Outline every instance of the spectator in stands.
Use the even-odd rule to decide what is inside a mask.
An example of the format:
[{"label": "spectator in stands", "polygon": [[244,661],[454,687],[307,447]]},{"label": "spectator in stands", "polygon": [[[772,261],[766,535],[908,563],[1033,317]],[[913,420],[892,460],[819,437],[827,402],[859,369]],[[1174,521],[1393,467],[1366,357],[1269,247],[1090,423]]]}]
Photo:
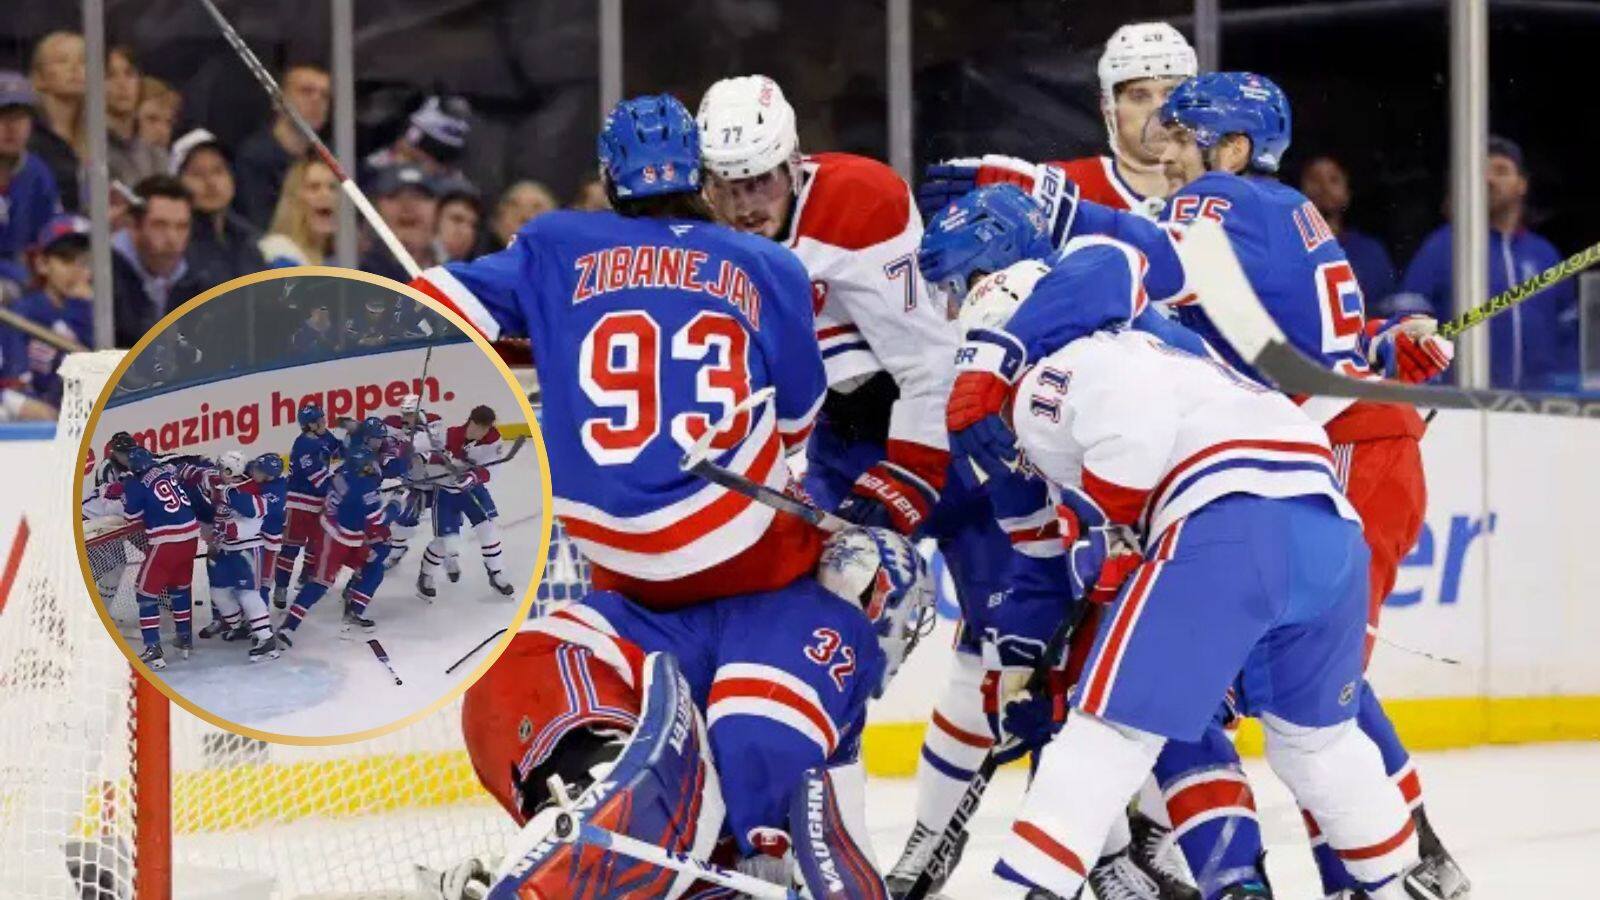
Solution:
[{"label": "spectator in stands", "polygon": [[570,205],[572,209],[587,211],[605,210],[610,208],[609,200],[606,195],[603,184],[598,177],[592,177],[585,180],[578,188]]},{"label": "spectator in stands", "polygon": [[61,210],[56,182],[46,162],[29,149],[36,95],[28,80],[16,71],[0,71],[0,303],[19,296],[30,277],[23,254],[47,222]]},{"label": "spectator in stands", "polygon": [[258,246],[260,232],[231,210],[236,190],[230,160],[225,148],[208,129],[193,129],[173,144],[170,162],[171,173],[180,179],[193,200],[193,229],[188,250],[189,261],[200,271],[208,271],[223,281],[262,270],[266,266]]},{"label": "spectator in stands", "polygon": [[147,178],[134,188],[142,202],[133,208],[133,226],[113,236],[113,278],[114,340],[117,347],[130,347],[168,312],[220,281],[195,270],[186,259],[193,217],[191,196],[181,182],[171,176],[158,175]]},{"label": "spectator in stands", "polygon": [[368,155],[364,162],[369,175],[380,170],[405,165],[415,165],[438,184],[467,180],[457,164],[464,153],[471,126],[471,108],[465,98],[436,95],[426,98],[421,106],[410,115],[407,128],[395,142]]},{"label": "spectator in stands", "polygon": [[137,136],[141,142],[158,149],[164,154],[169,151],[181,106],[181,96],[162,80],[145,75],[140,81],[140,90],[137,111]]},{"label": "spectator in stands", "polygon": [[495,210],[492,226],[495,250],[505,247],[520,228],[535,217],[558,207],[555,197],[544,184],[533,180],[519,180],[507,187],[501,196]]},{"label": "spectator in stands", "polygon": [[[38,287],[20,298],[12,307],[13,311],[40,326],[74,340],[86,347],[93,347],[93,315],[91,267],[89,257],[90,223],[86,218],[72,214],[60,214],[50,220],[39,233],[32,251],[32,261]],[[61,382],[57,373],[64,352],[52,345],[24,334],[20,337],[25,347],[29,390],[34,396],[53,406],[60,406]]]},{"label": "spectator in stands", "polygon": [[338,336],[333,326],[329,308],[325,305],[320,305],[311,309],[306,319],[290,338],[290,353],[297,358],[313,358],[331,356],[339,349]]},{"label": "spectator in stands", "polygon": [[1393,263],[1387,250],[1379,240],[1349,226],[1346,217],[1351,201],[1351,193],[1347,171],[1341,162],[1331,155],[1324,154],[1313,157],[1301,170],[1300,189],[1312,202],[1336,236],[1350,263],[1369,309],[1379,309],[1396,288],[1396,278]]},{"label": "spectator in stands", "polygon": [[[236,205],[237,212],[257,228],[267,228],[281,194],[286,173],[294,162],[307,154],[308,145],[288,116],[279,112],[270,124],[244,140],[240,145],[235,163],[238,199]],[[320,133],[328,121],[331,105],[331,80],[326,69],[307,63],[289,66],[281,76],[280,83],[288,102],[309,126]]]},{"label": "spectator in stands", "polygon": [[459,261],[470,260],[482,252],[482,234],[483,206],[477,191],[468,184],[460,183],[442,189],[437,211],[436,239],[444,261]]},{"label": "spectator in stands", "polygon": [[105,77],[105,98],[107,118],[107,163],[111,178],[128,185],[135,184],[144,178],[165,171],[168,157],[162,149],[145,143],[138,137],[137,116],[142,78],[130,48],[116,45],[108,53]]},{"label": "spectator in stands", "polygon": [[[1490,320],[1490,379],[1493,386],[1508,388],[1571,388],[1577,383],[1578,304],[1574,280],[1569,280],[1546,289]],[[1555,264],[1563,257],[1549,241],[1527,229],[1526,202],[1530,182],[1520,147],[1506,138],[1490,137],[1488,150],[1487,185],[1491,231],[1489,237],[1489,295],[1496,295]],[[1451,225],[1446,223],[1428,236],[1407,268],[1401,286],[1402,291],[1421,295],[1441,322],[1454,317]]]},{"label": "spectator in stands", "polygon": [[[365,301],[362,315],[346,323],[344,343],[346,349],[383,347],[397,340],[420,335],[409,332],[401,320],[398,305],[381,296],[372,296]],[[404,301],[407,306],[416,306],[408,299]]]},{"label": "spectator in stands", "polygon": [[317,158],[306,158],[293,165],[285,176],[282,193],[276,205],[268,234],[260,240],[258,247],[268,266],[323,265],[333,254],[340,194],[338,182],[330,168]]},{"label": "spectator in stands", "polygon": [[79,211],[82,201],[79,184],[79,173],[86,137],[84,102],[86,87],[85,45],[81,35],[66,31],[57,31],[46,35],[35,47],[31,65],[31,78],[38,97],[36,124],[28,147],[48,164],[60,190],[61,203],[69,211]]},{"label": "spectator in stands", "polygon": [[[412,164],[375,171],[368,191],[380,215],[419,267],[424,269],[441,261],[434,239],[437,210],[437,189],[433,182],[421,168]],[[411,280],[406,270],[382,241],[374,240],[360,261],[359,268],[370,273],[382,275],[404,282]]]}]

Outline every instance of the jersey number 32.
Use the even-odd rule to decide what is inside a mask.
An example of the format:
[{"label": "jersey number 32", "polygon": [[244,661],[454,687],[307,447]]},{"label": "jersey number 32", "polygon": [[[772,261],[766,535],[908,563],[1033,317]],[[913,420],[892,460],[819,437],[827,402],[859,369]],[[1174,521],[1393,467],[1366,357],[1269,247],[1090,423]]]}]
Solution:
[{"label": "jersey number 32", "polygon": [[[694,410],[671,414],[668,425],[673,440],[686,451],[711,427],[751,393],[748,363],[748,334],[738,319],[720,312],[702,311],[673,334],[664,348],[662,330],[653,317],[642,311],[617,311],[603,316],[584,337],[579,354],[579,381],[585,396],[598,407],[616,412],[584,420],[580,430],[583,446],[599,465],[618,465],[633,462],[663,427],[662,369],[666,359],[699,364],[696,373],[694,403],[721,407],[715,417]],[[742,412],[711,443],[714,450],[734,448],[748,434],[750,414]]]}]

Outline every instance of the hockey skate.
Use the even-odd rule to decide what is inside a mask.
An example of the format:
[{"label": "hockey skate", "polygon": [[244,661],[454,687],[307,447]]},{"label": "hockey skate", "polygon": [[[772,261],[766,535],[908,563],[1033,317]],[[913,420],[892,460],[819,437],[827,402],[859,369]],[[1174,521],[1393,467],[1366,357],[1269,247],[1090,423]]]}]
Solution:
[{"label": "hockey skate", "polygon": [[427,574],[419,572],[416,584],[416,592],[418,597],[430,603],[438,596],[433,577]]},{"label": "hockey skate", "polygon": [[383,564],[385,571],[393,570],[405,556],[408,548],[404,546],[399,546],[392,549],[389,556],[385,560]]},{"label": "hockey skate", "polygon": [[[885,883],[892,897],[899,899],[905,897],[929,863],[933,852],[939,843],[941,835],[918,822],[900,858],[885,878]],[[969,835],[963,832],[958,842],[948,868],[941,876],[933,881],[928,892],[930,896],[938,892],[959,860]]]},{"label": "hockey skate", "polygon": [[502,595],[507,596],[511,596],[515,591],[514,586],[504,578],[502,572],[488,571],[488,579],[491,586]]},{"label": "hockey skate", "polygon": [[265,638],[256,640],[249,651],[249,662],[258,662],[277,658],[282,654],[276,637],[270,634]]},{"label": "hockey skate", "polygon": [[1269,888],[1265,885],[1255,882],[1243,884],[1237,884],[1229,887],[1219,896],[1219,900],[1270,900],[1273,896]]},{"label": "hockey skate", "polygon": [[1089,873],[1087,880],[1098,900],[1199,900],[1199,892],[1182,884],[1168,885],[1157,874],[1146,870],[1133,859],[1129,849],[1120,853],[1102,858]]},{"label": "hockey skate", "polygon": [[249,636],[249,629],[245,627],[242,621],[230,628],[223,620],[215,618],[198,632],[199,638],[208,639],[219,637],[225,641],[233,641],[242,640]]},{"label": "hockey skate", "polygon": [[1148,816],[1135,810],[1128,815],[1131,838],[1128,855],[1133,865],[1147,877],[1159,886],[1160,896],[1183,900],[1200,900],[1200,892],[1193,885],[1185,866],[1169,838],[1170,830]]},{"label": "hockey skate", "polygon": [[279,609],[286,609],[288,605],[287,590],[287,585],[275,585],[272,596],[274,606]]},{"label": "hockey skate", "polygon": [[158,643],[153,645],[146,645],[139,658],[152,670],[160,670],[166,668],[166,661],[162,648]]},{"label": "hockey skate", "polygon": [[363,633],[370,634],[376,631],[376,625],[375,621],[357,614],[352,610],[348,608],[344,612],[341,630],[341,638],[347,640],[357,639],[356,633],[358,629]]},{"label": "hockey skate", "polygon": [[461,576],[461,570],[458,556],[452,554],[445,557],[444,563],[444,567],[448,580],[452,583],[458,582]]},{"label": "hockey skate", "polygon": [[174,641],[174,645],[178,652],[180,660],[189,660],[193,649],[193,636],[186,638],[181,638]]},{"label": "hockey skate", "polygon": [[1405,877],[1405,887],[1412,896],[1428,900],[1471,900],[1471,884],[1451,855],[1443,846],[1427,818],[1425,809],[1419,806],[1413,814],[1417,827],[1421,860]]}]

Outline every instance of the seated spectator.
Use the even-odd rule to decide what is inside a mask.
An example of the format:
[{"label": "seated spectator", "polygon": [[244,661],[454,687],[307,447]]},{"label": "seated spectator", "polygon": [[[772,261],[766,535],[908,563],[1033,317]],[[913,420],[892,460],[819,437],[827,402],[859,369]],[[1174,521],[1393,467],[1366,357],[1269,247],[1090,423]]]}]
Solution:
[{"label": "seated spectator", "polygon": [[25,251],[48,221],[61,210],[56,182],[46,162],[28,149],[34,124],[33,113],[36,95],[28,80],[16,71],[0,71],[0,303],[17,297],[30,279],[24,258]]},{"label": "seated spectator", "polygon": [[416,166],[437,183],[449,181],[468,182],[457,164],[464,153],[470,130],[471,107],[464,98],[435,95],[427,97],[421,106],[410,115],[407,128],[395,142],[368,155],[363,164],[370,176],[380,170],[406,165]]},{"label": "seated spectator", "polygon": [[[91,267],[89,258],[90,224],[86,218],[71,214],[61,214],[52,219],[41,231],[32,252],[37,288],[23,296],[11,307],[13,311],[44,328],[76,341],[86,347],[93,347],[93,312]],[[53,406],[60,406],[62,387],[57,371],[65,352],[36,338],[23,334],[29,389],[33,396]]]},{"label": "seated spectator", "polygon": [[81,207],[79,176],[86,138],[84,100],[86,88],[85,46],[83,36],[73,32],[58,31],[48,34],[36,45],[31,64],[32,83],[38,96],[36,125],[28,148],[43,159],[50,168],[60,192],[61,203],[66,210],[77,212]]},{"label": "seated spectator", "polygon": [[[293,163],[306,155],[309,146],[286,114],[279,112],[268,125],[245,139],[240,145],[235,162],[237,193],[236,211],[257,228],[267,228],[281,194],[285,175]],[[281,76],[280,83],[287,101],[310,127],[320,133],[328,121],[331,105],[331,80],[327,71],[316,65],[301,63],[290,66]]]},{"label": "seated spectator", "polygon": [[159,150],[164,155],[169,152],[181,106],[181,96],[162,80],[145,75],[140,81],[140,91],[137,109],[136,134],[140,141]]},{"label": "seated spectator", "polygon": [[[405,165],[376,171],[368,191],[380,215],[418,266],[424,269],[440,262],[434,238],[437,209],[437,191],[433,182],[419,166]],[[374,240],[360,261],[359,268],[370,273],[386,276],[402,282],[411,280],[405,269],[382,240]]]},{"label": "seated spectator", "polygon": [[105,100],[107,119],[107,163],[111,178],[131,186],[149,175],[159,174],[166,170],[167,156],[163,149],[146,143],[138,137],[137,115],[142,80],[130,48],[118,45],[109,50],[105,75]]},{"label": "seated spectator", "polygon": [[325,305],[319,305],[311,310],[306,319],[290,338],[290,353],[297,358],[317,358],[331,356],[339,349],[338,336],[333,327],[329,308]]},{"label": "seated spectator", "polygon": [[1348,226],[1346,217],[1352,198],[1347,171],[1340,161],[1331,155],[1323,154],[1314,157],[1306,163],[1301,172],[1300,189],[1322,215],[1344,250],[1357,279],[1369,310],[1381,309],[1385,300],[1396,291],[1396,280],[1394,268],[1389,252],[1379,240]]},{"label": "seated spectator", "polygon": [[277,267],[323,264],[333,255],[340,195],[339,184],[331,169],[319,159],[306,158],[291,167],[284,180],[282,193],[276,205],[268,234],[260,240],[258,247],[268,266]]},{"label": "seated spectator", "polygon": [[[347,322],[344,337],[345,350],[380,348],[401,339],[420,335],[410,333],[401,320],[399,305],[382,297],[372,296],[365,301],[362,315]],[[406,306],[415,306],[407,300]]]},{"label": "seated spectator", "polygon": [[199,270],[211,272],[223,281],[262,270],[266,265],[258,248],[259,232],[232,211],[235,185],[227,151],[210,131],[196,128],[177,140],[173,146],[170,165],[172,174],[180,179],[192,198],[194,222],[188,252],[189,259]]},{"label": "seated spectator", "polygon": [[444,261],[461,261],[470,260],[481,253],[483,209],[479,195],[470,185],[460,183],[443,189],[438,205],[436,231],[436,239]]},{"label": "seated spectator", "polygon": [[605,192],[604,185],[598,177],[592,177],[585,180],[578,188],[570,205],[572,209],[587,211],[605,210],[610,208],[609,200]]},{"label": "seated spectator", "polygon": [[496,207],[492,227],[496,250],[504,248],[521,227],[540,214],[556,209],[558,205],[552,193],[542,183],[531,180],[520,180],[508,186],[502,194]]},{"label": "seated spectator", "polygon": [[[1578,308],[1575,282],[1571,279],[1549,287],[1488,321],[1491,385],[1502,388],[1571,388],[1577,381]],[[1491,230],[1489,238],[1489,296],[1497,295],[1560,261],[1561,255],[1549,241],[1527,229],[1526,202],[1530,182],[1520,147],[1503,137],[1489,138],[1487,184]],[[1450,223],[1430,233],[1406,269],[1400,290],[1421,295],[1441,322],[1455,317]],[[1485,297],[1474,300],[1475,304],[1489,300]]]},{"label": "seated spectator", "polygon": [[113,236],[113,280],[114,340],[117,347],[130,347],[170,311],[220,281],[194,269],[186,259],[192,224],[192,201],[184,185],[172,176],[159,175],[147,178],[134,188],[142,202],[133,208],[133,226]]}]

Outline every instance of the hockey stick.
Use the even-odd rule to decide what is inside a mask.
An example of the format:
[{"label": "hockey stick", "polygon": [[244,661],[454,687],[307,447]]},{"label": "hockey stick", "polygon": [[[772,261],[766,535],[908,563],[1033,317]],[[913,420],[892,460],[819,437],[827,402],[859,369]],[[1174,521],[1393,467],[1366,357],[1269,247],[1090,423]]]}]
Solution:
[{"label": "hockey stick", "polygon": [[1524,301],[1543,290],[1582,272],[1600,261],[1600,242],[1579,252],[1491,298],[1483,304],[1439,325],[1438,332],[1443,337],[1452,339],[1463,331],[1480,323]]},{"label": "hockey stick", "polygon": [[803,519],[824,532],[834,533],[852,526],[849,521],[775,489],[758,483],[711,461],[711,443],[731,425],[738,417],[768,403],[776,391],[769,386],[753,393],[735,406],[717,423],[706,430],[680,461],[680,469],[777,510]]},{"label": "hockey stick", "polygon": [[501,628],[479,643],[454,663],[445,669],[445,674],[451,674],[468,660],[489,644],[505,633],[509,629],[505,628]]},{"label": "hockey stick", "polygon": [[393,678],[396,685],[403,685],[402,680],[395,671],[386,652],[379,641],[375,639],[368,639],[367,644],[377,658],[388,671]]},{"label": "hockey stick", "polygon": [[[935,882],[947,879],[954,866],[956,855],[961,847],[970,822],[999,766],[997,753],[991,748],[966,788],[921,872],[901,900],[924,900],[932,890]],[[1028,683],[1029,690],[1037,689],[1045,680],[1057,657],[1062,655],[1071,636],[1087,615],[1091,604],[1084,599],[1066,616],[1052,635],[1040,660],[1031,674]]]},{"label": "hockey stick", "polygon": [[565,843],[582,844],[620,854],[639,861],[725,887],[741,895],[768,900],[802,900],[803,895],[794,890],[697,859],[687,854],[667,850],[626,835],[611,831],[581,820],[572,813],[563,811],[555,820],[554,839]]},{"label": "hockey stick", "polygon": [[1203,217],[1191,225],[1177,248],[1202,309],[1227,342],[1245,361],[1269,378],[1285,393],[1343,397],[1441,408],[1600,418],[1600,398],[1506,390],[1414,385],[1375,377],[1364,379],[1343,376],[1321,366],[1296,350],[1262,305],[1244,273],[1221,225]]},{"label": "hockey stick", "polygon": [[409,279],[417,277],[422,270],[334,155],[309,125],[287,101],[280,87],[212,0],[199,0],[221,31],[222,35],[266,92],[276,108],[287,116],[296,129],[340,183],[341,189],[375,233],[405,270]]},{"label": "hockey stick", "polygon": [[[398,484],[380,488],[384,492],[390,492],[423,485],[435,484],[446,479],[457,477],[460,472],[451,472],[418,480],[403,480]],[[505,454],[493,460],[478,464],[473,468],[490,468],[511,461],[518,453],[528,439],[526,435],[520,435],[514,439],[510,448]]]}]

